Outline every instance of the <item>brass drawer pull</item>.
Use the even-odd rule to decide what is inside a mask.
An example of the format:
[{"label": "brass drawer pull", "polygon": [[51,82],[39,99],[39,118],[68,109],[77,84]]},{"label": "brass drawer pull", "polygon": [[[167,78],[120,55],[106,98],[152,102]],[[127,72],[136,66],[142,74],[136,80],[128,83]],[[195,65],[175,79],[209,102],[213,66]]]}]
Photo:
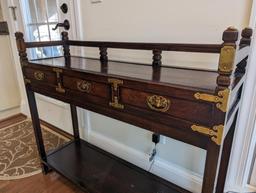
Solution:
[{"label": "brass drawer pull", "polygon": [[82,81],[77,81],[77,88],[79,91],[89,93],[91,90],[91,83],[88,82],[84,80],[80,80]]},{"label": "brass drawer pull", "polygon": [[150,109],[161,112],[165,112],[169,110],[170,106],[170,100],[165,98],[166,97],[154,95],[152,96],[148,96],[147,99],[147,104]]},{"label": "brass drawer pull", "polygon": [[35,79],[39,81],[40,81],[44,80],[45,76],[45,74],[43,72],[39,71],[35,71],[34,74]]}]

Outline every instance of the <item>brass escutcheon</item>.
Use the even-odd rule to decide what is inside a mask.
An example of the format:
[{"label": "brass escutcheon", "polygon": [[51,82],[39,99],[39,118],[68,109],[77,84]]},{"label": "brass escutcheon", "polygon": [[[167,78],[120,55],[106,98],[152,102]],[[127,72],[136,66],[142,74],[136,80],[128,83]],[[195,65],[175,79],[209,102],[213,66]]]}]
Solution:
[{"label": "brass escutcheon", "polygon": [[91,83],[88,82],[84,80],[79,80],[81,81],[77,81],[77,88],[79,91],[89,93],[91,90]]},{"label": "brass escutcheon", "polygon": [[147,97],[147,101],[146,101],[149,108],[153,110],[161,112],[165,112],[169,110],[170,106],[170,100],[162,96],[152,95],[154,96],[149,96]]},{"label": "brass escutcheon", "polygon": [[45,76],[45,74],[43,72],[39,71],[35,71],[34,74],[35,79],[39,81],[40,81],[44,80]]}]

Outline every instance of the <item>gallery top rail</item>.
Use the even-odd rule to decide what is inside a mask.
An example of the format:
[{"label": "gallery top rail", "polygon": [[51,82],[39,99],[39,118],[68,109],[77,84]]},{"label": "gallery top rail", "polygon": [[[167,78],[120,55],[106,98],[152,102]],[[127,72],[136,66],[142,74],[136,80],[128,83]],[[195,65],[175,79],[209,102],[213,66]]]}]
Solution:
[{"label": "gallery top rail", "polygon": [[99,48],[100,52],[100,59],[103,63],[108,61],[108,55],[107,50],[108,48],[121,49],[147,50],[151,50],[153,53],[153,66],[161,66],[162,62],[162,51],[192,52],[203,53],[211,53],[222,54],[222,51],[232,50],[235,56],[237,54],[244,58],[248,54],[239,50],[244,50],[245,47],[249,48],[251,40],[252,33],[252,29],[246,28],[242,31],[241,36],[240,42],[238,41],[240,36],[238,30],[232,27],[230,27],[224,31],[222,37],[223,43],[217,44],[189,44],[181,43],[183,44],[175,43],[145,43],[123,42],[115,42],[93,41],[85,41],[69,40],[68,33],[66,32],[61,32],[62,40],[58,41],[31,42],[25,42],[22,32],[18,32],[14,35],[16,35],[17,45],[20,45],[20,49],[26,52],[27,48],[43,47],[54,46],[63,46],[63,50],[64,56],[68,65],[68,60],[70,56],[70,46],[95,47]]}]

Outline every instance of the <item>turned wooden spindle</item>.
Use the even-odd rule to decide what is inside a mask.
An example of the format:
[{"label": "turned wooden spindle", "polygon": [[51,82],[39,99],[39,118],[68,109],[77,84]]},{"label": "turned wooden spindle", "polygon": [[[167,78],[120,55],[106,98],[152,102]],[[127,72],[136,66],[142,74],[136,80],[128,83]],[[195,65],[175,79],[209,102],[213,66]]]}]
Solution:
[{"label": "turned wooden spindle", "polygon": [[231,85],[231,81],[232,77],[231,76],[233,72],[234,68],[234,63],[236,50],[237,46],[236,43],[238,39],[239,34],[237,29],[231,27],[226,30],[225,30],[223,34],[223,38],[222,38],[224,42],[223,42],[221,50],[220,55],[218,70],[219,75],[217,79],[217,91],[223,90],[227,88]]},{"label": "turned wooden spindle", "polygon": [[[251,38],[253,33],[253,30],[250,28],[245,28],[242,32],[242,37],[240,41],[239,48],[241,49],[247,46],[250,46],[251,42]],[[246,71],[246,69],[248,58],[247,56],[245,59],[238,64],[237,65],[235,73],[240,73],[244,74]]]},{"label": "turned wooden spindle", "polygon": [[161,57],[162,51],[160,50],[153,50],[153,64],[152,62],[153,67],[160,67],[162,64],[162,60],[161,62],[162,57],[162,55]]},{"label": "turned wooden spindle", "polygon": [[100,58],[101,64],[107,64],[108,62],[108,57],[107,48],[105,47],[101,47],[99,48],[100,52]]},{"label": "turned wooden spindle", "polygon": [[152,74],[152,80],[156,81],[160,81],[161,77],[161,68],[157,67],[153,67]]},{"label": "turned wooden spindle", "polygon": [[240,41],[240,45],[239,43],[240,48],[242,48],[246,46],[250,46],[251,42],[251,38],[253,33],[253,30],[250,28],[245,28],[242,32],[242,37]]},{"label": "turned wooden spindle", "polygon": [[243,60],[238,64],[237,64],[235,72],[237,74],[242,73],[243,75],[246,71],[246,69],[248,57],[247,57]]},{"label": "turned wooden spindle", "polygon": [[69,39],[68,34],[68,32],[63,32],[61,33],[63,44],[63,52],[65,60],[65,63],[66,67],[70,67],[71,62],[70,61],[70,47],[68,43]]},{"label": "turned wooden spindle", "polygon": [[26,50],[26,46],[25,44],[24,37],[23,33],[19,32],[17,32],[15,33],[17,48],[18,48],[18,52],[20,57],[20,62],[22,67],[26,65],[28,61]]}]

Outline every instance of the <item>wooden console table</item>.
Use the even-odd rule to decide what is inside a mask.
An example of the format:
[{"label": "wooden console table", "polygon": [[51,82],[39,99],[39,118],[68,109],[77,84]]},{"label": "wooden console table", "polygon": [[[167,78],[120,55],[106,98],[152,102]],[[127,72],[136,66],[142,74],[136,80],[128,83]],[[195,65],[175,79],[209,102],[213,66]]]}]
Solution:
[{"label": "wooden console table", "polygon": [[[143,128],[162,135],[205,149],[207,153],[202,191],[204,193],[223,192],[233,137],[235,129],[238,111],[241,103],[240,98],[243,87],[252,33],[251,29],[247,28],[242,31],[242,38],[238,44],[239,31],[233,28],[228,28],[223,34],[223,44],[168,44],[146,43],[131,43],[76,41],[69,40],[67,32],[62,32],[62,41],[38,42],[25,42],[22,33],[16,32],[17,43],[35,134],[43,170],[46,175],[50,168],[61,174],[88,192],[96,193],[187,193],[188,191],[137,167],[80,139],[79,134],[76,107],[81,107]],[[74,135],[74,140],[63,147],[47,155],[44,147],[34,92],[63,101],[70,104]],[[218,70],[213,71],[178,68],[163,66],[161,60],[162,51],[213,53],[220,55]],[[107,49],[111,48],[142,50],[153,50],[153,66],[126,62],[108,61]],[[28,60],[26,52],[28,48],[55,46],[63,45],[63,57],[34,60]],[[70,46],[98,47],[100,52],[100,59],[93,59],[74,56],[70,56]]]}]

